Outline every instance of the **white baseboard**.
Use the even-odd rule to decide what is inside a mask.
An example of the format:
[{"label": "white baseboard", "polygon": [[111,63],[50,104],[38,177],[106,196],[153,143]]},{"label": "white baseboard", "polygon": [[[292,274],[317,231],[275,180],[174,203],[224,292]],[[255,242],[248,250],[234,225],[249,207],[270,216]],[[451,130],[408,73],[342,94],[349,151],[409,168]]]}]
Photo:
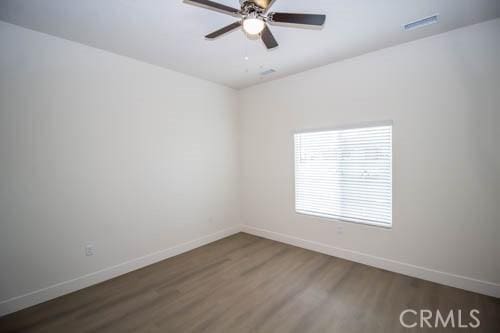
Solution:
[{"label": "white baseboard", "polygon": [[0,317],[14,312],[61,296],[116,277],[191,250],[242,231],[254,235],[281,242],[322,253],[394,272],[446,285],[494,297],[500,298],[500,284],[476,279],[431,269],[346,249],[336,247],[322,243],[311,241],[288,235],[246,225],[233,227],[181,244],[95,272],[70,280],[59,283],[15,297],[0,302]]},{"label": "white baseboard", "polygon": [[6,300],[0,301],[0,317],[14,312],[58,297],[87,287],[113,278],[180,254],[215,241],[240,232],[241,227],[239,225],[184,243],[153,253],[113,266],[70,280],[59,283],[15,297]]},{"label": "white baseboard", "polygon": [[431,269],[363,253],[346,249],[336,247],[322,243],[307,240],[288,235],[254,227],[247,225],[242,225],[243,232],[273,240],[318,252],[356,262],[375,267],[413,277],[478,293],[499,298],[500,298],[500,284],[495,283]]}]

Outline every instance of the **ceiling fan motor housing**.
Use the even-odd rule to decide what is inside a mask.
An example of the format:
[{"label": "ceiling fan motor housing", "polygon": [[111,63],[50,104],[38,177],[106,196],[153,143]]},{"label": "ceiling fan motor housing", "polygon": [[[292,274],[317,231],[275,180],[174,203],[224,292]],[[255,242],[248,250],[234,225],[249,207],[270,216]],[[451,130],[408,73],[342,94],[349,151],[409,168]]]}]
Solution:
[{"label": "ceiling fan motor housing", "polygon": [[264,9],[260,7],[256,4],[254,2],[248,1],[241,1],[241,11],[240,13],[244,18],[248,16],[260,17],[264,19],[265,17],[263,16],[264,12]]}]

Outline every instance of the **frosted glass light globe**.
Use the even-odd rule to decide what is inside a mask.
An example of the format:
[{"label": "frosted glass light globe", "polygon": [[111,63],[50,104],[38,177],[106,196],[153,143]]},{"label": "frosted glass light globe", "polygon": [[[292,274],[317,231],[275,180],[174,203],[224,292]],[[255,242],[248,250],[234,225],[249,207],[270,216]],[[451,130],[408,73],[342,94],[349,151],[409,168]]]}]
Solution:
[{"label": "frosted glass light globe", "polygon": [[246,18],[243,22],[243,27],[244,31],[250,35],[256,35],[260,33],[263,30],[265,25],[264,21],[258,18]]}]

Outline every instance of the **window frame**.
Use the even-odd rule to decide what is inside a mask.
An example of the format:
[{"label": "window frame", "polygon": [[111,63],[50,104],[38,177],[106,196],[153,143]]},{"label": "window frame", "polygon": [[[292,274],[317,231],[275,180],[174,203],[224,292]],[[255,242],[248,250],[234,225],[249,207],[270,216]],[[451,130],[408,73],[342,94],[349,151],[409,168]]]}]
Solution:
[{"label": "window frame", "polygon": [[[343,222],[351,223],[390,230],[392,230],[394,222],[394,121],[390,120],[386,120],[382,121],[376,121],[356,123],[344,125],[326,127],[316,128],[309,128],[292,131],[292,150],[293,172],[293,205],[295,214],[307,217],[315,218],[328,221]],[[380,126],[391,126],[392,139],[391,142],[391,222],[390,224],[353,218],[349,218],[317,213],[312,212],[308,213],[301,211],[297,211],[296,180],[296,165],[295,136],[296,134],[309,133],[355,129],[360,129],[374,127],[378,127]]]}]

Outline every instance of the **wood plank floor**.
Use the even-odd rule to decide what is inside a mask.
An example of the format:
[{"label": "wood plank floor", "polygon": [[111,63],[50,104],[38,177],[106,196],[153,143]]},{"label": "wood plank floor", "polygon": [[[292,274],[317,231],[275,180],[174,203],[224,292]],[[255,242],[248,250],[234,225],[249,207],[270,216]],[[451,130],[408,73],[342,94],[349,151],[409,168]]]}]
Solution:
[{"label": "wood plank floor", "polygon": [[371,332],[430,332],[455,331],[451,329],[405,329],[399,323],[400,312],[406,308],[439,310],[447,314],[450,309],[460,310],[467,315],[470,309],[478,309],[481,326],[477,329],[459,331],[484,332],[500,332],[500,300],[374,268],[246,234],[240,233],[189,252],[85,289],[7,316],[0,318],[0,332]]}]

